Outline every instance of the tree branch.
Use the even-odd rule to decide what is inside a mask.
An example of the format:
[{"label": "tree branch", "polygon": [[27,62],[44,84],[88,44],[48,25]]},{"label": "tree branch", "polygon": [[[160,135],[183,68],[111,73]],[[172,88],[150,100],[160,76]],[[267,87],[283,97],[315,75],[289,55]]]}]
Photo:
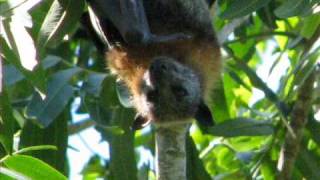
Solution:
[{"label": "tree branch", "polygon": [[164,126],[166,127],[161,126],[156,128],[156,172],[157,180],[186,180],[186,140],[187,132],[189,128],[190,123],[186,123],[182,124],[178,124],[174,126]]},{"label": "tree branch", "polygon": [[[2,65],[2,58],[0,54],[0,94],[2,91],[2,82],[3,78]],[[0,50],[1,51],[1,47]],[[1,52],[0,53],[1,55]]]},{"label": "tree branch", "polygon": [[279,174],[277,179],[283,180],[291,179],[293,169],[297,156],[299,152],[301,140],[303,136],[303,132],[305,125],[307,121],[308,114],[310,111],[312,103],[313,88],[315,80],[315,69],[308,77],[299,89],[297,99],[292,111],[291,116],[291,120],[290,125],[292,129],[296,136],[292,136],[291,134],[287,133],[285,138],[285,142],[281,150],[278,165]]}]

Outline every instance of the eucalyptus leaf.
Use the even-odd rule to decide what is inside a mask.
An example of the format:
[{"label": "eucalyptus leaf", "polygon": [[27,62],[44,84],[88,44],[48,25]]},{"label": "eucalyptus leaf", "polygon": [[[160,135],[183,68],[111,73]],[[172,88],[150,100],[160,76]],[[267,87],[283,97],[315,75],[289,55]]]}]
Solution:
[{"label": "eucalyptus leaf", "polygon": [[[7,86],[13,85],[14,84],[26,78],[25,77],[14,65],[5,65],[4,68],[4,84]],[[62,59],[56,56],[48,55],[41,63],[44,69],[47,69],[52,67],[58,64],[61,60]]]},{"label": "eucalyptus leaf", "polygon": [[312,7],[315,2],[314,0],[288,0],[286,1],[274,11],[275,15],[281,18],[286,18],[294,16],[301,15],[310,11]]},{"label": "eucalyptus leaf", "polygon": [[72,86],[68,85],[68,81],[76,74],[82,70],[79,68],[70,68],[72,69],[63,70],[53,75],[48,84],[48,91],[47,95],[43,101],[40,95],[36,93],[33,97],[29,105],[28,105],[26,113],[28,117],[36,120],[41,126],[46,127],[61,113],[73,95],[73,90]]},{"label": "eucalyptus leaf", "polygon": [[0,93],[0,142],[3,146],[8,154],[12,153],[13,141],[14,130],[14,126],[15,120],[13,114],[13,110],[11,106],[10,101],[8,94],[4,88],[4,91]]},{"label": "eucalyptus leaf", "polygon": [[66,180],[68,179],[59,172],[47,164],[40,160],[32,157],[31,156],[19,155],[14,155],[16,156],[11,156],[4,161],[4,163],[8,168],[16,171],[20,173],[33,180]]},{"label": "eucalyptus leaf", "polygon": [[210,134],[217,136],[231,137],[242,136],[262,136],[271,135],[274,131],[272,124],[268,121],[259,121],[251,119],[245,118],[235,118],[237,119],[227,120],[213,127],[208,130]]},{"label": "eucalyptus leaf", "polygon": [[43,48],[47,46],[51,47],[55,46],[60,42],[61,42],[65,35],[73,31],[76,25],[79,21],[85,4],[84,0],[55,0],[51,5],[50,9],[44,20],[39,32],[38,41],[38,47],[42,53]]},{"label": "eucalyptus leaf", "polygon": [[229,19],[241,17],[249,14],[267,5],[271,0],[234,0],[227,4],[227,8],[220,14],[220,17],[224,19]]},{"label": "eucalyptus leaf", "polygon": [[[25,76],[27,80],[39,90],[43,93],[45,92],[46,88],[46,76],[44,72],[43,68],[41,64],[39,64],[31,71],[28,70],[23,67],[18,56],[18,53],[16,49],[15,48],[11,48],[7,43],[5,39],[0,36],[0,44],[2,52],[6,60],[10,62],[12,64]],[[11,43],[15,43],[13,40]]]}]

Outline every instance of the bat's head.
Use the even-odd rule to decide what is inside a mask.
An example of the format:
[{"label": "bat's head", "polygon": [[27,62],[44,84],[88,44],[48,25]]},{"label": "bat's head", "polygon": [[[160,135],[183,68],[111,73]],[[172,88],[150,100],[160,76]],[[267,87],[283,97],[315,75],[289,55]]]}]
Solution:
[{"label": "bat's head", "polygon": [[201,122],[204,120],[205,125],[213,125],[211,114],[209,110],[203,101],[200,77],[191,67],[181,63],[174,59],[166,56],[162,56],[154,58],[149,68],[145,73],[141,85],[142,93],[140,101],[142,105],[145,116],[141,114],[136,117],[137,123],[152,121],[160,125],[169,125],[175,123],[183,123],[188,122],[192,119],[195,118]]}]

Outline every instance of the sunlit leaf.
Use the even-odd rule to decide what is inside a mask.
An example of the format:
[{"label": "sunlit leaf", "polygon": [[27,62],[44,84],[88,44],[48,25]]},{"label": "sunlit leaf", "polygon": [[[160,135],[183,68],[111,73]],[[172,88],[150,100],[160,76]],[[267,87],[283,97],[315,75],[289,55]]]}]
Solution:
[{"label": "sunlit leaf", "polygon": [[309,39],[310,38],[313,36],[319,26],[320,22],[320,14],[315,14],[310,16],[309,16],[305,18],[303,26],[301,30],[301,35],[304,37]]},{"label": "sunlit leaf", "polygon": [[83,0],[65,0],[63,1],[55,0],[51,5],[50,9],[41,27],[38,38],[38,47],[42,49],[47,46],[56,46],[62,40],[64,36],[72,31],[75,27],[80,18],[85,5]]},{"label": "sunlit leaf", "polygon": [[42,179],[51,180],[66,180],[67,178],[53,168],[48,165],[42,161],[38,159],[34,158],[30,156],[20,155],[16,155],[8,158],[4,161],[4,163],[8,168],[16,171],[32,179],[33,180],[44,180]]},{"label": "sunlit leaf", "polygon": [[[3,39],[0,35],[0,45],[2,49],[2,51],[6,60],[13,64],[26,78],[27,80],[39,90],[43,93],[45,92],[46,88],[46,77],[43,69],[41,65],[42,64],[39,64],[31,71],[28,70],[23,67],[18,56],[18,52],[14,49],[13,49],[7,44],[5,39]],[[16,43],[18,42],[13,42],[13,41],[11,42]]]}]

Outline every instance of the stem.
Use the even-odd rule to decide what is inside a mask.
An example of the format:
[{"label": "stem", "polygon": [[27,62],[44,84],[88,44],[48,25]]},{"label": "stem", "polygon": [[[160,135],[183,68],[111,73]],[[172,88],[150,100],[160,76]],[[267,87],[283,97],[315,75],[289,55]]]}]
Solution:
[{"label": "stem", "polygon": [[189,128],[189,123],[182,124],[178,124],[174,126],[166,127],[161,126],[156,128],[156,172],[157,180],[186,180],[186,148],[185,150],[186,144],[186,140],[187,132]]},{"label": "stem", "polygon": [[[2,65],[2,60],[1,55],[0,56],[0,94],[2,91],[2,82],[3,78]],[[0,54],[1,54],[1,46],[0,48]]]}]

